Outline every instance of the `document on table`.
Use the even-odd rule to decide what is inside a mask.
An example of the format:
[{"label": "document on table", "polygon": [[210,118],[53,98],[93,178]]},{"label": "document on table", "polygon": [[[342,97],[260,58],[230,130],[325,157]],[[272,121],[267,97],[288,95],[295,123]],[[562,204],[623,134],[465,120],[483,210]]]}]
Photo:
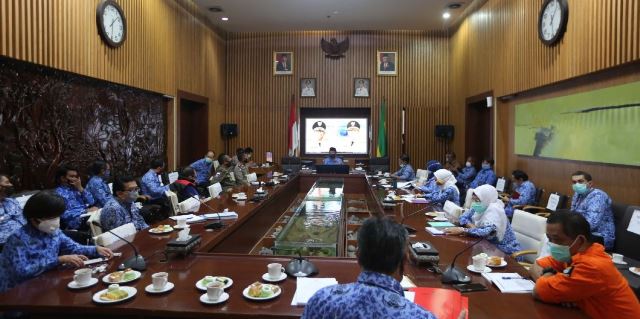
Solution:
[{"label": "document on table", "polygon": [[411,181],[407,182],[397,182],[397,188],[405,188],[411,186]]},{"label": "document on table", "polygon": [[302,306],[306,305],[309,300],[316,292],[325,287],[334,285],[339,284],[335,278],[315,278],[297,277],[297,287],[293,297],[291,305],[294,306]]},{"label": "document on table", "polygon": [[[401,280],[400,284],[404,291],[410,288],[414,288],[417,287],[413,281],[409,278],[408,277],[403,275],[402,282]],[[413,298],[409,300],[413,301]],[[405,293],[405,298],[406,296],[406,291]]]},{"label": "document on table", "polygon": [[528,293],[532,292],[535,286],[535,283],[529,279],[524,278],[517,273],[483,273],[482,276],[489,281],[496,285],[501,292],[506,293]]},{"label": "document on table", "polygon": [[436,229],[438,228],[432,227],[425,227],[426,231],[427,231],[433,235],[444,235],[445,233],[446,232]]},{"label": "document on table", "polygon": [[220,213],[208,213],[203,215],[205,218],[210,219],[215,219],[219,217],[219,218],[224,219],[231,219],[238,218],[238,214],[235,212],[222,212]]}]

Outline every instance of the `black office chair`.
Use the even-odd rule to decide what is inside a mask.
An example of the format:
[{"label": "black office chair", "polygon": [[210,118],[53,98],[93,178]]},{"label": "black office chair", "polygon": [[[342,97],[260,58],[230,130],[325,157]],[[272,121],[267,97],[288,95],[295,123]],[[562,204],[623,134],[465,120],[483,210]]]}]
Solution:
[{"label": "black office chair", "polygon": [[302,165],[300,158],[296,157],[290,157],[286,156],[288,157],[283,157],[281,160],[281,165],[282,169],[285,174],[294,174],[298,173],[301,169]]},{"label": "black office chair", "polygon": [[378,172],[379,171],[385,172],[389,172],[390,168],[390,162],[388,157],[374,157],[369,159],[369,172],[374,173]]}]

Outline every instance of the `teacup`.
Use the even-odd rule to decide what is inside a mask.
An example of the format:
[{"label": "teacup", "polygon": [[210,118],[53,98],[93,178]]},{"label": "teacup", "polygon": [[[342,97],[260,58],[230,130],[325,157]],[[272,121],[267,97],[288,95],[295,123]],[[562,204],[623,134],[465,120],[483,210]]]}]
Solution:
[{"label": "teacup", "polygon": [[612,259],[614,263],[621,263],[625,262],[623,260],[624,256],[622,254],[614,253],[612,255]]},{"label": "teacup", "polygon": [[382,171],[378,171],[377,174],[378,175],[383,175],[383,172]]},{"label": "teacup", "polygon": [[73,276],[74,280],[77,284],[81,286],[86,285],[89,283],[92,277],[92,270],[88,268],[83,268],[75,271]]},{"label": "teacup", "polygon": [[473,268],[477,271],[484,271],[484,270],[486,266],[488,257],[485,253],[481,253],[472,257],[473,263]]},{"label": "teacup", "polygon": [[436,212],[436,218],[441,219],[447,218],[446,217],[446,213],[444,212]]},{"label": "teacup", "polygon": [[387,177],[390,177],[390,173],[388,172],[383,174],[385,175],[383,176]]},{"label": "teacup", "polygon": [[178,236],[178,240],[181,241],[185,241],[189,239],[190,228],[189,227],[185,227],[185,228],[180,231],[179,230]]},{"label": "teacup", "polygon": [[217,282],[212,282],[207,285],[207,295],[208,299],[212,301],[216,301],[220,298],[224,291],[223,286],[221,283]]},{"label": "teacup", "polygon": [[277,263],[271,263],[267,265],[268,269],[268,274],[269,278],[275,280],[275,279],[279,279],[281,277],[285,270],[284,268],[281,264]]},{"label": "teacup", "polygon": [[153,288],[156,290],[163,290],[166,285],[168,281],[168,273],[166,272],[157,272],[159,273],[154,273],[152,276],[152,280]]}]

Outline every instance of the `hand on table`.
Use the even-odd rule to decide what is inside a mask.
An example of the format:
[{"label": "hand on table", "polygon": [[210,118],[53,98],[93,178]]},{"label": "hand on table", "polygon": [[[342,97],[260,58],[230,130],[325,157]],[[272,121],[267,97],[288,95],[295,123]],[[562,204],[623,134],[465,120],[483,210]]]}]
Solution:
[{"label": "hand on table", "polygon": [[65,255],[57,257],[60,264],[68,264],[72,265],[76,267],[80,267],[84,266],[84,261],[89,259],[86,256],[82,255]]},{"label": "hand on table", "polygon": [[97,253],[103,257],[112,258],[114,254],[113,253],[109,248],[98,246],[96,246]]},{"label": "hand on table", "polygon": [[452,227],[444,229],[444,232],[448,235],[460,235],[464,234],[464,228],[462,227]]}]

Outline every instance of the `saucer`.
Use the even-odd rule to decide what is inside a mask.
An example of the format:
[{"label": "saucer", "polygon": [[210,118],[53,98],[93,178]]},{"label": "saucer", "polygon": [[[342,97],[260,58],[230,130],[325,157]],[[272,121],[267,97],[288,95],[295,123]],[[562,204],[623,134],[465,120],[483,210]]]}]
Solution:
[{"label": "saucer", "polygon": [[90,287],[96,284],[99,280],[96,278],[91,278],[89,282],[87,284],[83,285],[79,285],[75,280],[68,283],[67,287],[71,289],[81,289]]},{"label": "saucer", "polygon": [[157,290],[153,288],[153,284],[150,284],[145,287],[145,291],[152,294],[159,294],[167,292],[173,289],[174,288],[174,284],[170,282],[167,282],[164,288],[160,290]]},{"label": "saucer", "polygon": [[488,273],[492,272],[492,269],[490,268],[485,266],[485,267],[484,271],[477,271],[474,267],[473,265],[469,265],[467,266],[467,270],[468,270],[475,273]]},{"label": "saucer", "polygon": [[212,305],[222,303],[228,300],[229,298],[229,294],[225,292],[220,296],[220,298],[214,301],[210,300],[208,297],[207,293],[204,293],[204,294],[200,296],[200,301],[203,303]]},{"label": "saucer", "polygon": [[505,267],[507,264],[506,260],[502,259],[501,264],[499,265],[493,265],[487,264],[488,267],[494,268],[498,268]]},{"label": "saucer", "polygon": [[640,276],[640,267],[631,267],[630,266],[629,271],[632,273],[636,275]]},{"label": "saucer", "polygon": [[270,277],[268,273],[266,273],[262,275],[262,279],[268,282],[277,282],[285,280],[287,278],[287,274],[285,273],[281,273],[281,275],[279,278],[273,279]]},{"label": "saucer", "polygon": [[182,230],[186,228],[188,228],[191,226],[187,225],[183,227],[177,226],[178,225],[172,227],[174,228],[172,229],[177,230]]},{"label": "saucer", "polygon": [[627,265],[627,262],[625,261],[614,261],[612,260],[614,264],[621,265]]},{"label": "saucer", "polygon": [[435,221],[447,221],[449,220],[445,217],[436,217],[432,219]]},{"label": "saucer", "polygon": [[100,296],[108,292],[108,289],[105,289],[98,292],[94,294],[92,298],[94,302],[101,304],[109,304],[121,302],[132,298],[136,295],[137,291],[137,289],[133,287],[124,286],[120,286],[119,289],[124,291],[127,292],[127,297],[121,299],[115,300],[104,300],[100,298]]}]

